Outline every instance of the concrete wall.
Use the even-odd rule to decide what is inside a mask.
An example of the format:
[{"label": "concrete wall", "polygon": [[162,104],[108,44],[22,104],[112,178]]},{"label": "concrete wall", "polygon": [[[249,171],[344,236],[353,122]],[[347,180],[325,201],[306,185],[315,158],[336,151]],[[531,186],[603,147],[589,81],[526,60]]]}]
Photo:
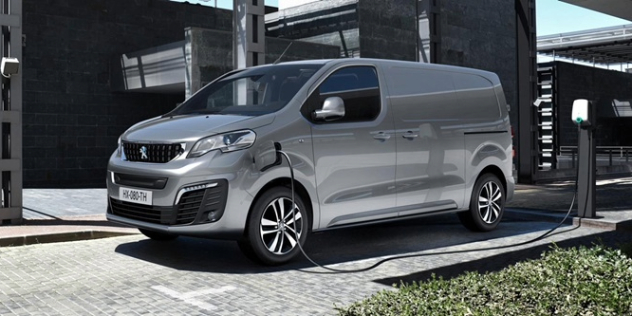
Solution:
[{"label": "concrete wall", "polygon": [[557,106],[559,145],[564,146],[577,146],[577,127],[571,120],[572,103],[576,99],[587,99],[593,101],[593,105],[597,107],[597,129],[595,137],[595,146],[632,146],[632,136],[630,132],[632,124],[632,117],[616,117],[615,111],[612,106],[612,99],[632,101],[632,74],[562,62],[555,62],[557,93],[556,102]]},{"label": "concrete wall", "polygon": [[195,26],[225,30],[232,30],[232,12],[199,6],[156,0],[62,0],[23,0],[23,30],[25,42],[21,71],[24,84],[23,120],[24,132],[24,187],[103,187],[108,158],[115,148],[118,136],[127,128],[140,120],[164,113],[184,98],[184,93],[173,95],[124,94],[111,92],[109,82],[110,60],[117,55],[168,43],[183,40],[185,26]]},{"label": "concrete wall", "polygon": [[329,0],[327,1],[318,1],[298,6],[289,7],[267,17],[266,26],[266,36],[275,38],[296,39],[314,43],[339,46],[343,57],[359,57],[359,45],[358,14],[357,9],[359,0]]},{"label": "concrete wall", "polygon": [[[187,42],[185,51],[190,52],[189,62],[187,66],[191,78],[187,85],[187,95],[192,94],[206,84],[225,72],[233,69],[232,62],[232,32],[228,32],[198,28],[187,28],[186,33]],[[291,40],[265,37],[266,50],[265,63],[272,63],[279,58],[283,51],[288,50],[280,61],[286,61],[312,59],[321,59],[338,58],[340,54],[339,46],[327,45],[296,41],[290,46]]]},{"label": "concrete wall", "polygon": [[415,61],[417,58],[417,39],[418,35],[417,28],[416,11],[416,1],[412,0],[392,0],[388,1],[378,0],[359,0],[358,5],[358,12],[360,43],[360,56],[364,58],[377,58],[403,60]]},{"label": "concrete wall", "polygon": [[502,0],[462,0],[456,1],[438,0],[439,19],[440,53],[437,57],[439,63],[478,68],[494,72],[498,74],[503,85],[507,100],[512,109],[510,115],[513,127],[517,127],[518,112],[517,107],[517,69],[516,14],[514,1]]}]

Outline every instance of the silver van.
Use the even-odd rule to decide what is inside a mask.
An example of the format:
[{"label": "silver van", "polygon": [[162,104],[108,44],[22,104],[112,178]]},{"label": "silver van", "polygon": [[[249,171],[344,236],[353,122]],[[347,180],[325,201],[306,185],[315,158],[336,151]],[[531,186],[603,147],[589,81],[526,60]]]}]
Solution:
[{"label": "silver van", "polygon": [[[107,214],[109,220],[134,226],[153,240],[172,240],[178,235],[236,240],[246,256],[265,264],[281,264],[296,256],[310,232],[444,213],[456,213],[463,224],[471,230],[486,231],[494,229],[501,220],[506,202],[513,197],[512,146],[508,108],[499,79],[495,74],[475,69],[397,61],[365,59],[338,59],[281,63],[236,70],[219,77],[167,114],[141,122],[129,128],[121,137],[108,165],[107,183],[109,204]],[[293,209],[291,182],[296,190]],[[281,153],[290,157],[292,171]]]}]

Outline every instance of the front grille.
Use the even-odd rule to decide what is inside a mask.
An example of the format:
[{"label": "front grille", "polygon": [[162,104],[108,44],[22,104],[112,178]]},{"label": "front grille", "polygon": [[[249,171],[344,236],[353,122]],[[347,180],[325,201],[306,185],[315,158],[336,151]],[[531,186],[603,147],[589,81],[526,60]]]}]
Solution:
[{"label": "front grille", "polygon": [[182,153],[183,149],[181,144],[158,144],[132,143],[124,142],[123,147],[124,153],[128,161],[141,162],[161,163],[165,163],[170,161]]},{"label": "front grille", "polygon": [[173,221],[175,212],[173,207],[165,207],[151,206],[117,200],[117,199],[110,198],[111,213],[115,215],[135,220],[157,224],[170,225]]},{"label": "front grille", "polygon": [[[226,180],[219,180],[216,186],[210,188],[187,192],[182,195],[178,204],[173,207],[150,206],[122,201],[110,197],[110,212],[115,215],[135,220],[151,223],[165,225],[181,225],[200,224],[218,220],[223,214],[226,205],[228,186]],[[213,220],[209,219],[211,216]]]},{"label": "front grille", "polygon": [[114,173],[114,182],[119,185],[136,187],[152,189],[164,189],[168,180],[168,177],[157,177],[143,176],[128,174],[118,173]]}]

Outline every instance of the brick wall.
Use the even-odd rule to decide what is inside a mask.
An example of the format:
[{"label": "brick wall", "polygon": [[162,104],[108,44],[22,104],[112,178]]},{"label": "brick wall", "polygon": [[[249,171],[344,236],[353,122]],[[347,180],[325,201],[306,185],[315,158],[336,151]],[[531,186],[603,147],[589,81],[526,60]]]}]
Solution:
[{"label": "brick wall", "polygon": [[417,58],[417,38],[416,1],[410,0],[392,0],[388,1],[378,0],[360,0],[358,3],[358,12],[360,43],[360,55],[364,58],[377,58],[401,60],[415,61]]},{"label": "brick wall", "polygon": [[23,119],[23,151],[24,187],[102,187],[105,183],[105,172],[108,159],[115,148],[118,136],[127,128],[138,121],[164,113],[184,98],[184,94],[166,95],[112,93],[109,84],[109,61],[118,55],[160,45],[183,40],[185,27],[194,26],[230,31],[232,27],[232,12],[205,7],[157,0],[23,0],[23,30],[25,42],[21,71],[24,84]]}]

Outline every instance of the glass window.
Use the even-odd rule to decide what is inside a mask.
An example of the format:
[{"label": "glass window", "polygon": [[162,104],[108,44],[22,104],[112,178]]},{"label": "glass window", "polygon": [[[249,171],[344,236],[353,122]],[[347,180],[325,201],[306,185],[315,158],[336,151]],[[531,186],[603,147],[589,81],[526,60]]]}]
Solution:
[{"label": "glass window", "polygon": [[293,64],[291,65],[273,65],[248,69],[241,71],[208,85],[167,115],[194,115],[227,114],[255,116],[271,113],[277,111],[286,105],[313,74],[322,67],[322,64]]},{"label": "glass window", "polygon": [[345,107],[345,116],[340,119],[330,122],[332,123],[370,121],[375,119],[379,115],[381,108],[379,82],[375,68],[366,66],[355,66],[341,69],[331,74],[310,97],[302,110],[304,116],[310,119],[312,114],[315,110],[321,109],[323,103],[327,98],[336,96],[343,99]]}]

